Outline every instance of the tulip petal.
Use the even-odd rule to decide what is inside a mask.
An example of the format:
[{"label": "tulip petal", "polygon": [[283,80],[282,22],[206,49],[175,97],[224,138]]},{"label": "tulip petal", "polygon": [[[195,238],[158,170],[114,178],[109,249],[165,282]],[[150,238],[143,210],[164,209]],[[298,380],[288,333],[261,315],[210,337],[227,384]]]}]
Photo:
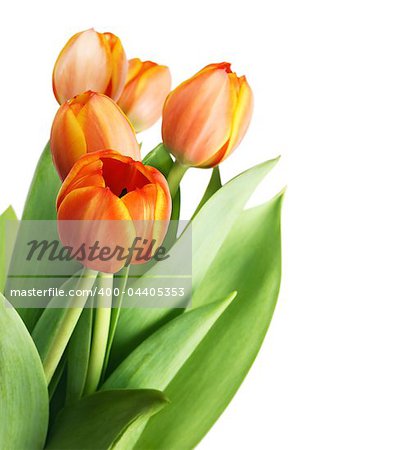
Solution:
[{"label": "tulip petal", "polygon": [[231,122],[236,106],[235,99],[231,92],[232,88],[225,68],[214,70],[210,69],[204,70],[175,89],[166,100],[163,112],[163,122],[162,133],[165,144],[182,163],[188,165],[200,165],[223,147],[229,139],[231,130]]},{"label": "tulip petal", "polygon": [[125,156],[129,156],[135,160],[140,160],[140,146],[137,141],[133,127],[124,113],[114,102],[107,97],[100,95],[94,94],[77,116],[77,118],[83,130],[88,147],[87,148],[87,153],[108,149],[116,150],[120,152]]},{"label": "tulip petal", "polygon": [[[63,200],[58,210],[58,225],[60,237],[64,245],[77,249],[83,245],[89,248],[98,243],[100,249],[107,246],[112,252],[118,247],[127,250],[132,243],[135,235],[135,231],[131,217],[124,203],[107,188],[95,187],[86,187],[71,191]],[[82,264],[91,269],[112,273],[116,272],[122,268],[125,262],[114,257],[106,261],[101,258],[93,260],[81,260]],[[76,221],[74,225],[70,223]]]},{"label": "tulip petal", "polygon": [[[102,163],[99,158],[99,153],[93,153],[91,154],[86,154],[76,162],[65,179],[64,180],[59,192],[56,203],[58,209],[66,196],[75,188],[78,183],[83,187],[90,186],[105,187],[105,183],[102,174]],[[99,174],[101,178],[98,178]]]},{"label": "tulip petal", "polygon": [[90,186],[73,190],[64,198],[59,208],[58,215],[58,220],[131,220],[131,216],[121,200],[107,188]]},{"label": "tulip petal", "polygon": [[50,142],[53,159],[56,168],[61,178],[64,178],[71,168],[74,162],[86,153],[87,149],[86,140],[82,129],[69,105],[66,104],[61,107],[57,113],[52,126]]},{"label": "tulip petal", "polygon": [[253,109],[253,94],[245,76],[239,78],[238,83],[239,83],[237,105],[233,119],[231,136],[223,159],[230,155],[233,151],[240,143],[247,131],[251,120]]},{"label": "tulip petal", "polygon": [[136,77],[139,73],[143,65],[143,62],[138,58],[133,58],[128,61],[128,70],[126,80],[126,84],[128,83]]},{"label": "tulip petal", "polygon": [[150,172],[149,179],[156,185],[157,189],[157,198],[155,212],[155,220],[165,221],[170,219],[172,207],[172,202],[170,192],[166,178],[155,168],[150,166],[145,166],[146,172]]},{"label": "tulip petal", "polygon": [[104,33],[104,36],[108,42],[111,53],[111,77],[110,82],[105,92],[105,94],[112,98],[115,102],[119,99],[126,81],[128,66],[126,55],[121,42],[119,38],[111,33]]},{"label": "tulip petal", "polygon": [[168,68],[149,61],[142,63],[139,59],[135,62],[130,62],[128,80],[120,98],[118,104],[127,115],[129,119],[132,123],[136,132],[140,132],[150,127],[160,118],[165,100],[171,89],[171,76]]},{"label": "tulip petal", "polygon": [[91,29],[75,35],[70,39],[61,52],[56,62],[53,73],[53,88],[56,98],[60,104],[69,99],[88,90],[92,90],[98,92],[105,92],[110,81],[111,73],[111,57],[109,45],[103,35]]},{"label": "tulip petal", "polygon": [[103,176],[106,184],[116,196],[122,197],[129,192],[139,189],[150,183],[150,181],[146,176],[143,164],[126,157],[117,158],[109,157],[110,158],[102,157],[100,158],[103,163]]},{"label": "tulip petal", "polygon": [[[162,243],[167,231],[168,224],[168,220],[157,220],[156,216],[159,188],[153,184],[148,184],[142,188],[129,193],[122,198],[123,201],[133,219],[136,233],[136,235],[140,240],[140,246],[144,249],[143,253],[149,253],[153,254]],[[146,260],[139,260],[133,259],[132,264],[144,263]],[[152,241],[155,241],[154,246]]]}]

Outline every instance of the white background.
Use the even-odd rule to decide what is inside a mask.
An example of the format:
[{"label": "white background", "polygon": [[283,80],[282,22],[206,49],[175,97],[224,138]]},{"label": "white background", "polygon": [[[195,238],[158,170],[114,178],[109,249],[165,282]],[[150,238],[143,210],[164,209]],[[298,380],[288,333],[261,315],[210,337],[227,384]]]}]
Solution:
[{"label": "white background", "polygon": [[[67,39],[76,32],[93,26],[99,31],[111,31],[121,36],[128,55],[170,65],[175,85],[208,63],[226,60],[233,62],[233,69],[247,75],[256,97],[253,123],[243,144],[221,168],[225,181],[249,166],[282,153],[282,161],[254,198],[255,203],[273,195],[285,182],[288,186],[283,215],[284,276],[280,298],[273,322],[259,357],[236,397],[199,449],[275,449],[286,450],[375,449],[412,449],[412,298],[411,294],[412,170],[412,11],[409,2],[368,0],[322,1],[145,1],[73,1],[11,2],[3,3],[0,21],[1,63],[1,130],[0,207],[12,202],[20,214],[38,156],[48,137],[50,126],[57,107],[51,88],[51,73],[55,58]],[[192,170],[185,180],[184,210],[187,218],[204,187],[209,173]],[[159,126],[142,136],[145,152],[159,140]]]}]

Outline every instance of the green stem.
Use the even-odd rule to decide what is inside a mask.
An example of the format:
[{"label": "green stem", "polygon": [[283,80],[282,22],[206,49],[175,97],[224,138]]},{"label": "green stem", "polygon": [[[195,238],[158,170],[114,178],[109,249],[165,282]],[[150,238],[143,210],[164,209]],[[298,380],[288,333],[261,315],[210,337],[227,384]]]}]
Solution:
[{"label": "green stem", "polygon": [[186,171],[188,170],[189,166],[186,166],[182,164],[178,161],[176,160],[170,171],[167,179],[172,199],[174,198],[178,190],[181,181]]},{"label": "green stem", "polygon": [[117,325],[119,318],[125,290],[127,284],[130,266],[125,267],[118,273],[119,285],[117,286],[119,294],[117,296],[113,301],[111,319],[108,339],[105,357],[102,374],[102,379],[104,379],[107,369],[109,361],[112,346]]},{"label": "green stem", "polygon": [[73,304],[81,304],[81,307],[66,308],[64,317],[48,349],[47,355],[43,358],[43,365],[47,383],[49,384],[66,348],[72,334],[75,328],[83,309],[83,307],[87,300],[88,296],[86,292],[92,288],[97,275],[96,271],[84,268],[75,289],[83,293],[73,299]]},{"label": "green stem", "polygon": [[90,394],[96,391],[99,385],[101,379],[104,363],[109,334],[111,318],[111,296],[108,292],[112,292],[113,284],[113,274],[100,274],[98,278],[98,290],[102,289],[102,295],[96,294],[95,314],[89,363],[88,371],[85,384],[84,395]]}]

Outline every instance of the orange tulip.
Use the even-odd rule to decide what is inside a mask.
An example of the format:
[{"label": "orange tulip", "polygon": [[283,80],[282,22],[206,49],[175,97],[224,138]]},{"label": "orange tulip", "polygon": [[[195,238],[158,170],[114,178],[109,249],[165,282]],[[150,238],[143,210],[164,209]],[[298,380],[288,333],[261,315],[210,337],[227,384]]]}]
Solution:
[{"label": "orange tulip", "polygon": [[97,33],[93,28],[74,35],[67,43],[58,57],[53,72],[53,88],[56,99],[61,104],[77,95],[89,90],[106,94],[115,100],[119,98],[125,83],[127,72],[127,59],[123,47],[119,38],[111,33]]},{"label": "orange tulip", "polygon": [[170,93],[164,105],[162,131],[164,144],[180,163],[186,166],[203,167],[214,167],[227,158],[240,143],[246,132],[251,118],[253,106],[253,97],[251,89],[244,76],[238,77],[230,68],[230,63],[220,63],[207,66],[191,78],[183,83]]},{"label": "orange tulip", "polygon": [[138,133],[150,127],[160,118],[164,102],[171,89],[171,79],[170,72],[168,68],[149,61],[142,62],[141,60],[136,58],[129,61],[129,68],[125,87],[118,102],[119,105],[126,114]]},{"label": "orange tulip", "polygon": [[107,149],[115,149],[125,156],[129,156],[136,160],[140,160],[140,146],[137,142],[133,127],[116,103],[107,96],[89,91],[66,102],[60,107],[56,115],[52,126],[50,144],[54,163],[61,178],[65,178],[76,161],[84,154]]},{"label": "orange tulip", "polygon": [[[129,249],[135,238],[140,238],[144,245],[149,246],[155,240],[155,245],[148,250],[153,253],[160,246],[165,236],[171,212],[171,198],[166,180],[158,170],[111,150],[107,150],[86,155],[78,160],[63,183],[57,199],[57,213],[59,233],[63,244],[76,249],[82,246],[90,247],[98,241],[100,249],[106,247],[110,249]],[[117,272],[125,265],[125,260],[119,260],[120,250],[108,260],[99,257],[93,260],[86,258],[81,261],[87,268],[112,273]],[[134,258],[129,262],[133,264],[143,262]],[[145,238],[148,242],[144,244]]]}]

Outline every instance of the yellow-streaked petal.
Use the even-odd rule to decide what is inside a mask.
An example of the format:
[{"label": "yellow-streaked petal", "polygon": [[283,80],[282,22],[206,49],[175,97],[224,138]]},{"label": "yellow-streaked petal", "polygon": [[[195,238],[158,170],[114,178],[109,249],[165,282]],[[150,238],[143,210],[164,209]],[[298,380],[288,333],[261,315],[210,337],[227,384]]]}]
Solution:
[{"label": "yellow-streaked petal", "polygon": [[75,115],[68,104],[66,103],[58,111],[54,120],[51,131],[50,143],[53,160],[56,168],[62,180],[67,175],[76,160],[77,160],[87,152],[87,145],[84,133]]},{"label": "yellow-streaked petal", "polygon": [[[134,226],[129,213],[124,203],[107,188],[95,187],[86,187],[73,190],[64,198],[58,210],[58,227],[60,237],[64,245],[72,247],[76,249],[83,245],[88,248],[98,243],[100,248],[107,247],[113,250],[117,247],[127,249],[133,241],[135,234]],[[86,267],[104,272],[115,273],[123,267],[125,261],[119,261],[116,257],[105,261],[99,258],[93,261],[85,260],[81,261]],[[76,221],[73,225],[72,221]]]},{"label": "yellow-streaked petal", "polygon": [[104,33],[104,36],[108,42],[111,54],[111,77],[110,82],[105,92],[105,94],[112,98],[113,100],[117,101],[122,93],[126,80],[128,68],[128,64],[125,52],[120,39],[112,33]]},{"label": "yellow-streaked petal", "polygon": [[[150,127],[160,118],[165,100],[171,89],[171,77],[169,69],[165,66],[158,65],[149,61],[143,63],[139,62],[134,64],[130,70],[136,73],[134,77],[128,76],[129,80],[126,84],[118,103],[121,108],[126,114],[134,127],[136,132],[140,132]],[[139,70],[136,69],[139,65]]]},{"label": "yellow-streaked petal", "polygon": [[133,58],[128,61],[128,70],[126,80],[126,84],[128,83],[136,77],[139,73],[143,65],[143,62],[138,58]]},{"label": "yellow-streaked petal", "polygon": [[87,104],[78,115],[79,122],[81,122],[87,144],[87,152],[92,152],[107,149],[115,150],[136,160],[140,160],[140,146],[136,138],[133,127],[127,117],[119,107],[109,98],[100,94],[96,94],[92,96]]},{"label": "yellow-streaked petal", "polygon": [[230,155],[233,151],[240,143],[247,131],[251,120],[253,109],[253,93],[245,77],[241,77],[239,80],[239,85],[237,105],[233,118],[231,135],[224,157],[225,158]]},{"label": "yellow-streaked petal", "polygon": [[231,85],[225,68],[202,70],[191,79],[181,85],[169,94],[164,106],[162,132],[164,142],[166,146],[183,164],[195,166],[200,165],[206,161],[226,143],[230,136],[232,118],[236,105],[231,94]]},{"label": "yellow-streaked petal", "polygon": [[[117,153],[113,151],[104,151],[86,154],[75,163],[67,176],[64,180],[59,192],[56,203],[58,209],[63,200],[71,191],[80,180],[82,180],[82,188],[87,186],[85,179],[93,180],[93,185],[91,181],[89,186],[98,187],[106,187],[105,182],[102,176],[102,166],[103,164],[100,158],[105,156],[109,157],[113,157],[117,156]],[[99,179],[96,177],[100,175]]]}]

